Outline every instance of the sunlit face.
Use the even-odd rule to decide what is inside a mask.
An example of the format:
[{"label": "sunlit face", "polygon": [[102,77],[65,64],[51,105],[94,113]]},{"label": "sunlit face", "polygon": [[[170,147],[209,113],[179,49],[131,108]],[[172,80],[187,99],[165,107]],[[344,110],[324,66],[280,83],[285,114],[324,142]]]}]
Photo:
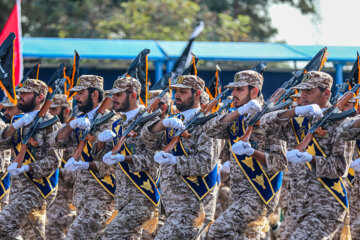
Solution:
[{"label": "sunlit face", "polygon": [[125,92],[121,92],[113,94],[112,99],[113,105],[113,109],[117,112],[125,112],[129,111],[130,105],[129,93]]},{"label": "sunlit face", "polygon": [[194,93],[192,93],[191,89],[187,88],[179,88],[175,89],[175,104],[177,109],[182,112],[192,108],[194,107],[195,98]]},{"label": "sunlit face", "polygon": [[250,97],[249,87],[248,86],[244,86],[242,87],[237,87],[233,88],[231,96],[232,94],[233,98],[233,105],[237,108],[245,104],[251,100]]},{"label": "sunlit face", "polygon": [[86,113],[92,110],[94,105],[93,101],[92,100],[91,96],[89,93],[88,89],[85,89],[78,92],[77,93],[74,97],[74,98],[77,102],[78,107],[79,111]]},{"label": "sunlit face", "polygon": [[4,116],[7,122],[10,122],[13,116],[14,116],[20,113],[20,111],[18,107],[17,106],[14,106],[10,107],[5,107],[4,110]]},{"label": "sunlit face", "polygon": [[301,104],[304,105],[316,104],[321,105],[324,101],[325,95],[325,91],[321,92],[319,88],[313,88],[311,89],[306,89],[302,90],[300,100]]},{"label": "sunlit face", "polygon": [[36,105],[36,98],[40,96],[38,96],[33,92],[20,92],[19,94],[19,98],[18,105],[19,109],[25,113],[31,112],[35,109]]},{"label": "sunlit face", "polygon": [[355,107],[355,103],[349,102],[348,102],[341,108],[339,109],[342,111],[346,111],[351,109]]},{"label": "sunlit face", "polygon": [[55,116],[59,115],[61,111],[61,107],[59,106],[57,107],[52,107],[49,109],[49,113],[54,116]]}]

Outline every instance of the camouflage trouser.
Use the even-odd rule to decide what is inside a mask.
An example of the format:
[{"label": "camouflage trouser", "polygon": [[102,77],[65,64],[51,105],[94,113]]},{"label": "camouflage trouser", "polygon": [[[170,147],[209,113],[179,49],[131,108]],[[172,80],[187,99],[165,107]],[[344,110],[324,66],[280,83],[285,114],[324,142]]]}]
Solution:
[{"label": "camouflage trouser", "polygon": [[241,197],[235,201],[224,211],[222,215],[218,217],[216,221],[212,224],[208,232],[208,239],[260,239],[260,233],[252,231],[247,231],[247,225],[251,222],[255,221],[266,209],[266,207],[260,198],[255,198],[249,199],[245,197]]},{"label": "camouflage trouser", "polygon": [[310,214],[300,219],[302,221],[296,222],[290,219],[285,227],[285,231],[281,233],[281,240],[290,240],[311,239],[328,240],[332,239],[340,227],[342,222],[334,219],[321,217],[322,216],[317,216],[313,214]]},{"label": "camouflage trouser", "polygon": [[109,199],[105,201],[100,201],[97,199],[89,199],[85,205],[77,209],[77,216],[75,220],[70,227],[66,236],[66,240],[75,239],[73,240],[84,239],[94,239],[104,230],[106,226],[106,222],[111,216],[114,209],[112,201]]},{"label": "camouflage trouser", "polygon": [[44,199],[35,197],[32,193],[23,193],[17,194],[17,196],[11,199],[11,201],[0,213],[0,239],[15,239],[18,234],[22,235],[23,239],[42,239],[40,240],[46,239],[45,234],[46,208],[46,203]]},{"label": "camouflage trouser", "polygon": [[75,209],[70,209],[70,207],[67,202],[62,199],[56,198],[52,205],[50,207],[47,211],[47,215],[46,234],[48,240],[52,240],[50,239],[56,240],[65,239],[66,232],[67,232],[70,226],[73,222],[74,221],[76,216],[76,212]]},{"label": "camouflage trouser", "polygon": [[114,220],[107,226],[100,239],[108,240],[113,239],[115,240],[120,239],[140,239],[143,231],[142,225],[153,217],[155,212],[156,207],[147,199],[144,197],[140,199],[133,199],[128,202],[123,208],[119,210],[118,214]]}]

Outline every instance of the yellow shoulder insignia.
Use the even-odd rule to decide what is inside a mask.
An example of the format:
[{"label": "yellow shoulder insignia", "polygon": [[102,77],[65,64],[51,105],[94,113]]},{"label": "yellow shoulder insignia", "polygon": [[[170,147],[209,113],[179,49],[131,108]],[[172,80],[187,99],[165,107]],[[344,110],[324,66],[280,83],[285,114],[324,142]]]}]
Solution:
[{"label": "yellow shoulder insignia", "polygon": [[245,157],[245,159],[241,161],[245,164],[246,164],[247,167],[251,168],[252,171],[255,171],[252,157]]},{"label": "yellow shoulder insignia", "polygon": [[302,126],[302,124],[304,120],[304,117],[300,116],[298,117],[296,117],[294,118],[299,125],[301,128]]},{"label": "yellow shoulder insignia", "polygon": [[151,186],[149,178],[148,180],[143,182],[143,184],[139,187],[141,187],[151,192],[151,193],[155,193],[154,192]]},{"label": "yellow shoulder insignia", "polygon": [[198,181],[197,176],[190,176],[186,178],[198,186],[200,185]]},{"label": "yellow shoulder insignia", "polygon": [[266,189],[264,180],[263,175],[262,173],[261,175],[257,175],[255,179],[254,177],[253,179],[257,184],[261,185],[263,189]]},{"label": "yellow shoulder insignia", "polygon": [[344,197],[345,197],[345,195],[343,191],[343,188],[342,188],[340,180],[339,181],[334,183],[334,187],[333,185],[331,188],[339,193]]},{"label": "yellow shoulder insignia", "polygon": [[111,186],[112,187],[114,187],[114,185],[110,176],[106,176],[102,179],[101,180],[101,181]]}]

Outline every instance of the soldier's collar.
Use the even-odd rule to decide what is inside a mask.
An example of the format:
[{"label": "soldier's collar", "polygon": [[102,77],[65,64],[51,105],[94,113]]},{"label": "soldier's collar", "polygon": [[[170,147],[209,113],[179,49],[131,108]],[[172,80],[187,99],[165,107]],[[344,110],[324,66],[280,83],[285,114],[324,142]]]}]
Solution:
[{"label": "soldier's collar", "polygon": [[200,107],[198,108],[189,109],[183,112],[180,112],[180,114],[184,116],[184,121],[186,121],[194,115],[199,111],[200,111]]},{"label": "soldier's collar", "polygon": [[93,118],[95,114],[99,107],[100,106],[97,107],[93,109],[89,112],[86,114],[90,121],[92,121]]},{"label": "soldier's collar", "polygon": [[140,110],[141,107],[139,107],[135,109],[127,112],[124,112],[125,116],[126,114],[126,119],[125,123],[126,123],[134,118]]}]

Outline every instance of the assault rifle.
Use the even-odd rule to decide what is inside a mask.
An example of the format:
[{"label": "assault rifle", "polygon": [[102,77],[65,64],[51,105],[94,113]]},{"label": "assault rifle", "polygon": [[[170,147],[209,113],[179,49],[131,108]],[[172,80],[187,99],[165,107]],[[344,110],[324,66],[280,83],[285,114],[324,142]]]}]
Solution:
[{"label": "assault rifle", "polygon": [[76,161],[80,157],[83,150],[85,146],[87,141],[91,142],[95,141],[95,137],[91,135],[94,132],[96,128],[109,119],[115,115],[115,113],[113,110],[104,116],[104,114],[106,110],[109,106],[111,102],[112,101],[110,96],[107,96],[101,104],[97,110],[91,122],[91,124],[90,129],[86,130],[82,135],[80,139],[77,147],[75,151],[72,156]]},{"label": "assault rifle", "polygon": [[[162,97],[164,96],[168,89],[166,88],[148,104],[148,105],[140,114],[128,127],[122,134],[119,140],[112,150],[112,154],[115,155],[119,152],[125,142],[128,136],[129,137],[135,137],[136,135],[135,130],[139,127],[145,124],[146,122],[150,121],[156,117],[161,115],[161,109],[157,109],[160,102]],[[156,108],[157,110],[155,111]]]},{"label": "assault rifle", "polygon": [[[319,120],[314,124],[312,126],[309,130],[307,134],[300,144],[297,145],[296,149],[300,150],[300,151],[304,152],[311,141],[314,135],[314,133],[319,133],[317,134],[322,135],[326,134],[326,131],[322,130],[321,127],[325,127],[329,122],[329,121],[334,120],[334,118],[339,110],[341,108],[353,97],[355,92],[360,88],[360,84],[356,84],[352,89],[344,94],[337,102],[337,103],[327,110],[325,115]],[[349,115],[356,112],[355,108],[346,111],[342,113],[346,113]]]},{"label": "assault rifle", "polygon": [[327,57],[327,48],[325,47],[319,51],[308,63],[303,69],[299,70],[294,73],[293,74],[292,78],[285,82],[277,91],[278,99],[276,100],[276,104],[280,104],[281,103],[285,100],[289,99],[290,96],[294,94],[295,90],[291,88],[293,87],[300,83],[305,73],[312,71],[320,71],[321,68]]},{"label": "assault rifle", "polygon": [[172,150],[180,140],[181,135],[182,136],[187,138],[191,136],[188,130],[192,128],[194,123],[211,111],[213,107],[215,107],[218,103],[220,99],[228,93],[229,89],[226,89],[226,90],[217,95],[217,96],[204,106],[201,109],[201,110],[188,120],[185,124],[185,128],[177,131],[174,136],[170,142],[163,150],[168,153],[172,151]]},{"label": "assault rifle", "polygon": [[49,109],[52,104],[53,99],[56,94],[60,94],[62,92],[61,88],[64,84],[66,80],[66,78],[61,78],[63,79],[57,79],[55,82],[55,88],[51,94],[49,94],[45,102],[39,111],[31,124],[27,133],[25,134],[21,143],[21,148],[19,153],[16,157],[14,161],[14,162],[18,163],[18,168],[20,168],[25,156],[29,144],[34,147],[38,146],[38,142],[34,140],[34,138],[33,137],[36,131],[47,127],[59,121],[59,118],[56,116],[46,121],[43,121]]}]

